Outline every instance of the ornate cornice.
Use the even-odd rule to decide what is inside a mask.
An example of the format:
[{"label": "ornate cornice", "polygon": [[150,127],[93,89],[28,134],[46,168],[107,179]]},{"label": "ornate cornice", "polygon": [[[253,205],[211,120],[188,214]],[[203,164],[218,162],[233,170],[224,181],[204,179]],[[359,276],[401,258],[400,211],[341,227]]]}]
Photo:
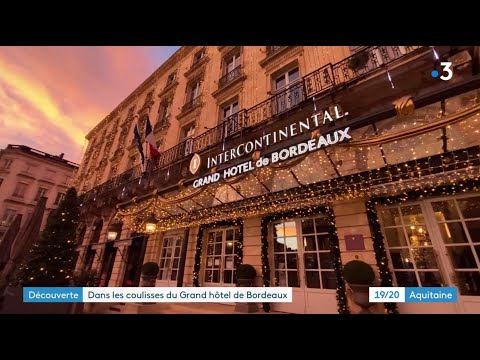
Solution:
[{"label": "ornate cornice", "polygon": [[174,93],[179,83],[178,80],[176,80],[171,83],[165,86],[163,90],[160,91],[160,92],[157,96],[163,100],[163,98],[168,97],[172,92]]},{"label": "ornate cornice", "polygon": [[35,181],[37,179],[31,175],[26,173],[21,172],[16,174],[18,175],[16,176],[24,178]]},{"label": "ornate cornice", "polygon": [[117,159],[121,158],[123,156],[124,152],[124,150],[122,149],[117,149],[114,153],[112,157],[108,160],[111,162],[115,161]]},{"label": "ornate cornice", "polygon": [[217,98],[230,97],[232,93],[236,93],[241,90],[243,86],[243,82],[246,78],[247,77],[244,73],[242,75],[234,79],[225,85],[221,88],[218,89],[211,94],[214,98]]},{"label": "ornate cornice", "polygon": [[176,116],[177,120],[181,120],[182,119],[188,115],[194,112],[200,114],[201,110],[201,109],[204,105],[204,103],[203,99],[200,99],[200,101],[194,105],[193,105],[189,108],[184,110],[183,107],[181,113]]},{"label": "ornate cornice", "polygon": [[296,55],[304,51],[302,46],[286,46],[281,49],[268,56],[259,62],[260,66],[264,68],[268,71],[280,64],[285,63],[287,59]]},{"label": "ornate cornice", "polygon": [[191,66],[189,70],[187,70],[184,74],[184,76],[190,80],[200,75],[204,70],[205,65],[207,64],[209,60],[209,56],[205,55],[204,57]]}]

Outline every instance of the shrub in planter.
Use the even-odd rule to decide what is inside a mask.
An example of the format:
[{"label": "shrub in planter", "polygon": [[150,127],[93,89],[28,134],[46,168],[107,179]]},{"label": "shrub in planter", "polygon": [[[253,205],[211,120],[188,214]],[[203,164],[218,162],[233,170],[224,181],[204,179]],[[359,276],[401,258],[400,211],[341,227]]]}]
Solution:
[{"label": "shrub in planter", "polygon": [[343,276],[353,293],[353,301],[358,305],[362,307],[361,313],[369,313],[368,308],[374,304],[369,302],[369,287],[372,286],[375,280],[375,274],[372,267],[368,264],[359,260],[353,260],[344,265],[343,272]]},{"label": "shrub in planter", "polygon": [[142,286],[155,286],[155,281],[159,271],[159,267],[157,263],[155,262],[147,262],[142,265],[142,269],[141,270],[143,283]]},{"label": "shrub in planter", "polygon": [[248,264],[239,264],[236,271],[237,275],[237,282],[239,286],[252,286],[256,276],[256,271],[254,267],[252,265]]},{"label": "shrub in planter", "polygon": [[344,278],[347,283],[357,285],[372,285],[375,279],[375,274],[372,267],[368,264],[362,261],[358,260],[354,260],[349,262],[344,266],[343,271]]},{"label": "shrub in planter", "polygon": [[[239,264],[236,269],[237,277],[237,284],[242,287],[250,287],[254,285],[256,274],[256,270],[252,265],[248,264]],[[253,313],[258,311],[258,306],[256,303],[252,303],[237,303],[234,311],[248,313]]]},{"label": "shrub in planter", "polygon": [[348,66],[351,70],[356,71],[363,69],[367,64],[369,59],[369,55],[367,51],[362,51],[353,55],[348,61]]}]

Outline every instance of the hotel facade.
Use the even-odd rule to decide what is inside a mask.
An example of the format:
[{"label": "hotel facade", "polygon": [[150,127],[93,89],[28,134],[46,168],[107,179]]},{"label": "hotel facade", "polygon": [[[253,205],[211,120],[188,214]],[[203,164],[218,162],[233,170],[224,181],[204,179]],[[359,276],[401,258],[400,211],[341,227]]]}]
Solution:
[{"label": "hotel facade", "polygon": [[[99,273],[102,286],[139,286],[141,265],[152,260],[160,266],[156,286],[233,286],[236,282],[236,266],[241,263],[254,265],[257,273],[256,286],[292,286],[294,302],[270,305],[272,310],[293,313],[358,313],[342,273],[342,265],[357,258],[373,266],[379,285],[408,287],[457,286],[458,303],[416,303],[378,304],[375,313],[480,313],[480,121],[480,56],[478,47],[373,46],[369,47],[327,46],[189,46],[180,48],[87,135],[88,145],[75,181],[80,195],[81,222],[78,228],[78,270],[93,269]],[[161,157],[142,166],[133,131],[136,122],[143,141],[147,116],[150,120]]]}]

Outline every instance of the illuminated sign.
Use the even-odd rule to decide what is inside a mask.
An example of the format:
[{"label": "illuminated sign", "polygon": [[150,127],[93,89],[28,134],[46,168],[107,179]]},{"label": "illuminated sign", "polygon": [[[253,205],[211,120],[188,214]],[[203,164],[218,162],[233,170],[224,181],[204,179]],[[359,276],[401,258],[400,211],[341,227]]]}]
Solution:
[{"label": "illuminated sign", "polygon": [[[246,173],[275,163],[288,160],[323,148],[350,140],[349,127],[345,127],[294,145],[289,146],[264,156],[256,157],[256,160],[249,160],[234,166],[218,171],[197,179],[193,183],[193,187],[197,188]],[[315,114],[309,117],[304,120],[293,123],[282,128],[263,135],[257,139],[243,143],[235,147],[214,156],[209,156],[207,160],[207,168],[212,168],[236,158],[239,158],[256,151],[264,150],[269,146],[296,136],[316,129],[328,122],[333,122],[349,114],[347,113],[342,113],[338,105],[334,105],[331,111],[326,110]],[[190,170],[193,175],[192,166],[197,171],[200,164],[200,157],[196,153],[190,164]],[[195,167],[192,162],[198,157],[195,161]]]}]

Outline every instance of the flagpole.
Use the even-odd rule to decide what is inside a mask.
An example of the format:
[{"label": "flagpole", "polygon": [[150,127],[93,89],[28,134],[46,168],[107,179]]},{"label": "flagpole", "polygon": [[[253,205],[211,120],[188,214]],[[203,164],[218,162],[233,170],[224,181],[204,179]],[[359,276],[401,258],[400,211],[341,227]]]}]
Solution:
[{"label": "flagpole", "polygon": [[147,118],[146,121],[145,122],[144,133],[145,151],[146,155],[145,160],[145,173],[147,170],[148,161],[149,155],[151,158],[151,154],[149,154],[149,146],[146,137],[147,137],[146,130],[147,123],[147,119],[149,120],[150,107],[147,107],[146,114]]}]

